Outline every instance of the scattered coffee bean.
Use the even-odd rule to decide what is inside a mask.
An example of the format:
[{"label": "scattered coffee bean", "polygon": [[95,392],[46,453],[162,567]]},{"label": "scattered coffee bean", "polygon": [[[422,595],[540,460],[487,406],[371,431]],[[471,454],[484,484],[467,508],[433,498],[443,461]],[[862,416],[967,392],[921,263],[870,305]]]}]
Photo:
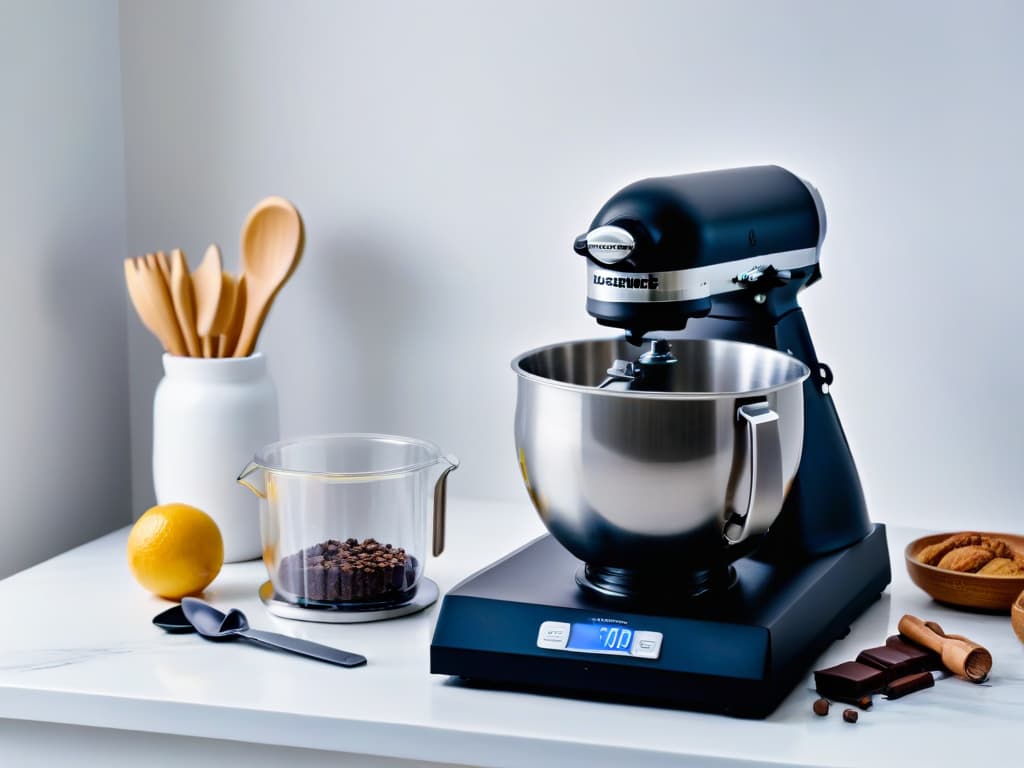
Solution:
[{"label": "scattered coffee bean", "polygon": [[813,710],[816,715],[821,716],[826,716],[829,711],[830,705],[829,701],[823,698],[818,698],[813,704]]},{"label": "scattered coffee bean", "polygon": [[866,695],[859,698],[856,702],[856,704],[860,709],[865,710],[869,709],[873,703],[872,696]]},{"label": "scattered coffee bean", "polygon": [[845,709],[843,713],[843,721],[850,723],[857,723],[859,715],[857,711],[853,709]]}]

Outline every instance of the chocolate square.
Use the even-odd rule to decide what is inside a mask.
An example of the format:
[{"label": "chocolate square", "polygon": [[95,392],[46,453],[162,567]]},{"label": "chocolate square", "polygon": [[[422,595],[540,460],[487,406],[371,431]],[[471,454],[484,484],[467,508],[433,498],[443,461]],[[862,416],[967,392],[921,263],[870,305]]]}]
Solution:
[{"label": "chocolate square", "polygon": [[827,698],[855,701],[860,697],[883,690],[886,683],[885,673],[875,667],[854,661],[845,662],[830,668],[814,672],[816,688],[819,694]]},{"label": "chocolate square", "polygon": [[881,670],[885,673],[885,680],[887,684],[901,677],[923,670],[923,660],[904,653],[900,650],[887,645],[861,651],[856,661]]},{"label": "chocolate square", "polygon": [[942,663],[940,654],[920,646],[901,635],[895,635],[887,638],[886,645],[900,651],[913,658],[920,660],[923,669],[941,671],[944,667]]},{"label": "chocolate square", "polygon": [[886,686],[885,693],[889,699],[895,699],[914,692],[929,688],[934,686],[934,679],[931,672],[924,671],[899,678],[891,682]]}]

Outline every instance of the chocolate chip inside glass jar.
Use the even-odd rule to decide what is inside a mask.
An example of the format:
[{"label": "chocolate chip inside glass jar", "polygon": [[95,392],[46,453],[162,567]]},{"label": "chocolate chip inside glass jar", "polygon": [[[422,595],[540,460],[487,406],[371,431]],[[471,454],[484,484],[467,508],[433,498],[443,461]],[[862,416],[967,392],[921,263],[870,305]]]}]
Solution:
[{"label": "chocolate chip inside glass jar", "polygon": [[342,541],[332,539],[312,546],[284,557],[278,567],[278,580],[283,590],[295,596],[301,602],[331,603],[368,602],[400,602],[412,596],[417,561],[401,547],[381,543],[371,537],[361,541],[353,538]]}]

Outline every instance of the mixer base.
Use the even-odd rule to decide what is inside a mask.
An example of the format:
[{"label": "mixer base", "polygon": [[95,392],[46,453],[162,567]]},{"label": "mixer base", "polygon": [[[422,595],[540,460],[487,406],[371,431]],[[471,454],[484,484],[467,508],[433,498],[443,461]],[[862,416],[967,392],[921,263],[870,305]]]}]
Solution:
[{"label": "mixer base", "polygon": [[[846,634],[851,623],[876,599],[891,579],[884,525],[874,525],[868,536],[848,548],[787,568],[746,557],[735,562],[736,586],[698,599],[665,599],[659,604],[602,599],[579,588],[573,576],[581,564],[549,536],[543,536],[455,586],[443,600],[431,648],[431,673],[457,676],[476,686],[510,688],[620,702],[632,702],[720,712],[743,717],[767,717],[831,642]],[[567,635],[556,648],[544,633],[551,626]],[[615,637],[636,639],[609,645],[610,630],[599,627],[618,627]],[[585,637],[605,637],[604,651]],[[658,648],[641,644],[658,635]],[[582,641],[572,640],[579,627]]]},{"label": "mixer base", "polygon": [[711,599],[720,592],[735,586],[736,574],[734,567],[726,566],[718,570],[705,570],[690,572],[652,573],[620,568],[585,564],[575,571],[575,581],[579,587],[592,593],[599,598],[617,601],[629,601],[638,605],[652,603],[659,604],[683,598]]}]

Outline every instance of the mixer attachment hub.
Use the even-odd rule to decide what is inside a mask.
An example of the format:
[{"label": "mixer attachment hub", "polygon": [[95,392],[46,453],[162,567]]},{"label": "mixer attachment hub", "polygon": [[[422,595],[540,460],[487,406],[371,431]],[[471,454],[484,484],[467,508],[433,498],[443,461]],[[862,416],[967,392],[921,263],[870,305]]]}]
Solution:
[{"label": "mixer attachment hub", "polygon": [[625,383],[626,390],[645,391],[673,391],[672,378],[674,367],[678,362],[678,358],[673,354],[671,345],[668,340],[661,338],[651,340],[649,349],[634,362],[616,359],[607,370],[607,377],[597,387],[605,388],[614,383]]}]

